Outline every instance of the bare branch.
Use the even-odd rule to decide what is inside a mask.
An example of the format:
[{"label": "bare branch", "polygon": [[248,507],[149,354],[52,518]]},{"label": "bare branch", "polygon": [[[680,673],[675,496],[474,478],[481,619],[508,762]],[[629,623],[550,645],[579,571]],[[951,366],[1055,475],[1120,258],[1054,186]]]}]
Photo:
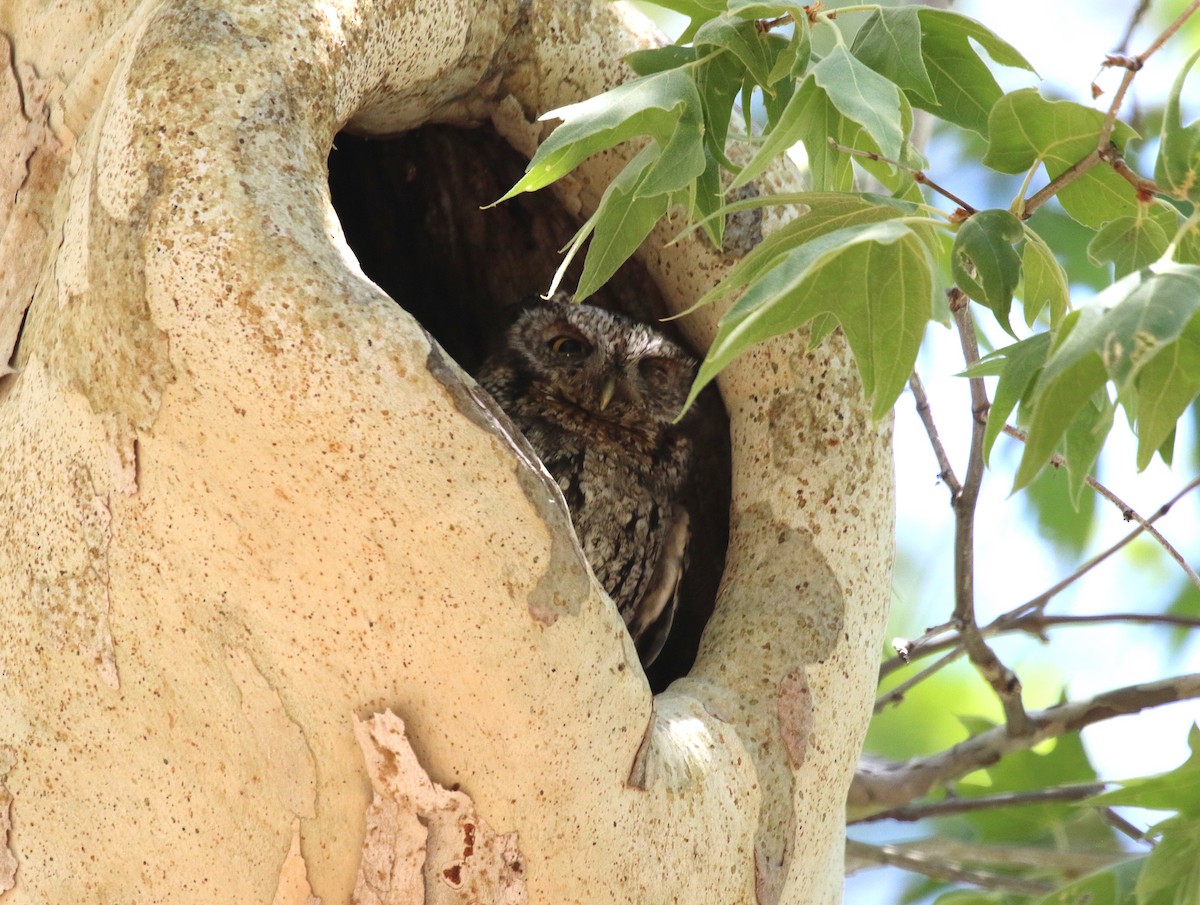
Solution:
[{"label": "bare branch", "polygon": [[894,820],[902,822],[913,822],[932,817],[994,809],[1046,803],[1080,801],[1102,793],[1108,786],[1104,783],[1088,783],[1022,792],[1013,792],[967,798],[957,797],[930,803],[892,808],[849,820],[847,824],[860,824],[885,820]]},{"label": "bare branch", "polygon": [[[1094,149],[1032,196],[1020,204],[1020,216],[1026,220],[1044,203],[1097,164],[1119,156],[1111,146],[1111,139],[1116,125],[1118,113],[1133,79],[1149,59],[1182,25],[1200,6],[1200,0],[1195,0],[1140,54],[1132,58],[1113,53],[1106,58],[1104,66],[1120,66],[1126,70],[1106,114]],[[1114,163],[1114,168],[1133,183],[1140,196],[1153,183],[1130,172],[1125,173]],[[1140,12],[1131,23],[1130,32],[1138,17]]]},{"label": "bare branch", "polygon": [[[1200,629],[1200,617],[1189,617],[1170,614],[1123,612],[1086,615],[1046,615],[1043,610],[1039,609],[1019,615],[1005,614],[980,629],[986,639],[1024,631],[1045,641],[1047,629],[1077,625],[1100,625],[1114,623],[1128,623],[1192,629]],[[956,659],[962,652],[962,640],[958,632],[933,640],[912,642],[907,649],[910,660],[934,655],[952,649]],[[894,697],[898,700],[910,688],[946,664],[939,661],[934,666],[905,682],[902,693]],[[889,659],[881,665],[880,680],[908,664],[900,660]],[[892,692],[879,698],[876,704],[876,713],[892,702],[892,697],[903,687],[897,686]]]},{"label": "bare branch", "polygon": [[1142,0],[1132,14],[1128,23],[1124,34],[1117,46],[1116,52],[1124,54],[1128,51],[1130,42],[1134,32],[1150,5],[1151,0]]},{"label": "bare branch", "polygon": [[913,759],[903,764],[882,765],[877,762],[866,763],[856,775],[849,802],[856,807],[879,806],[894,807],[903,806],[927,794],[934,788],[996,763],[1006,755],[1033,747],[1043,741],[1077,731],[1092,724],[1176,701],[1200,698],[1200,672],[1158,681],[1128,686],[1099,694],[1090,699],[1062,704],[1028,716],[1031,731],[1023,736],[1013,736],[1004,725],[982,732],[938,754]]},{"label": "bare branch", "polygon": [[[962,642],[972,663],[997,694],[1003,708],[1009,732],[1017,736],[1028,734],[1030,728],[1021,697],[1021,685],[1015,673],[1000,661],[981,635],[976,620],[974,604],[974,518],[984,471],[984,435],[989,404],[983,379],[975,376],[969,380],[973,417],[970,450],[966,475],[961,490],[952,501],[955,518],[955,598],[954,619],[959,623]],[[950,307],[955,320],[965,363],[969,369],[980,359],[974,324],[965,295],[955,286],[950,292]]]},{"label": "bare branch", "polygon": [[[1046,591],[1007,614],[1008,617],[1016,617],[1043,607],[1056,595],[1144,532],[1147,528],[1164,515],[1185,495],[1200,485],[1200,476],[1189,483],[1150,517],[1119,541],[1085,563],[1065,578]],[[1000,621],[1007,617],[1000,617]]]},{"label": "bare branch", "polygon": [[878,697],[875,703],[873,712],[877,714],[881,712],[888,706],[900,702],[911,688],[930,677],[959,658],[965,651],[960,643],[956,643],[953,651],[934,663],[898,685],[886,693]]},{"label": "bare branch", "polygon": [[[1148,521],[1141,516],[1114,493],[1091,475],[1087,475],[1084,479],[1088,486],[1119,508],[1126,521],[1134,521],[1143,526],[1146,530],[1181,567],[1189,579],[1196,587],[1200,589],[1200,577],[1171,543]],[[1007,424],[1002,429],[1005,434],[1023,443],[1028,441],[1026,432]],[[1050,463],[1055,467],[1068,467],[1068,462],[1064,457],[1056,453],[1051,456]]]},{"label": "bare branch", "polygon": [[847,840],[847,860],[884,866],[888,865],[902,868],[940,881],[966,883],[981,888],[1030,895],[1044,895],[1054,890],[1052,885],[1039,881],[1029,880],[1007,874],[969,868],[934,858],[924,853],[915,845],[902,846],[892,845],[875,846],[855,840]]},{"label": "bare branch", "polygon": [[915,400],[917,412],[928,434],[940,470],[939,476],[951,492],[952,499],[957,498],[962,491],[962,486],[954,471],[933,420],[931,408],[922,381],[914,370],[909,379],[909,386]]}]

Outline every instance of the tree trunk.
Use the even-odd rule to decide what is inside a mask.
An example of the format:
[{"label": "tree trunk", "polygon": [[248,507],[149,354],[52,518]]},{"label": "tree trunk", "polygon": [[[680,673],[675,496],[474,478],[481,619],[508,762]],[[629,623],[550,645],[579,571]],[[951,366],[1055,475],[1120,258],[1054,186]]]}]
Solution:
[{"label": "tree trunk", "polygon": [[[536,116],[630,77],[618,56],[652,38],[604,0],[419,4],[410,0],[39,3],[17,0],[0,8],[0,28],[12,47],[0,79],[1,205],[0,348],[16,350],[0,387],[0,677],[0,888],[11,902],[253,902],[826,903],[840,899],[844,799],[869,715],[893,546],[889,428],[872,425],[846,346],[836,336],[808,355],[801,337],[783,338],[744,357],[720,380],[733,454],[728,557],[714,613],[689,673],[654,696],[614,607],[590,575],[555,487],[492,405],[409,312],[431,307],[433,287],[414,282],[387,295],[363,274],[331,205],[326,163],[338,132],[392,136],[433,122],[489,127],[527,157],[549,129]],[[683,310],[735,260],[694,237],[666,248],[678,225],[666,224],[644,246],[627,298],[651,280],[667,311]],[[600,154],[556,188],[557,208],[586,216],[623,159]],[[681,322],[688,342],[705,349],[719,313],[707,309]],[[761,190],[793,183],[781,170]]]}]

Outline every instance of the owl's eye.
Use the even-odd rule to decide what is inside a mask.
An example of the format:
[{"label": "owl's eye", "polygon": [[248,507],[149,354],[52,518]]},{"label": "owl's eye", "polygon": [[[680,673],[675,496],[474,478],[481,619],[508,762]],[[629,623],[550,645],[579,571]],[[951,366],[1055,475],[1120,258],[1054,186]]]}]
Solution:
[{"label": "owl's eye", "polygon": [[646,358],[639,361],[639,367],[644,377],[648,380],[666,380],[672,377],[677,371],[677,363],[669,359],[657,358]]},{"label": "owl's eye", "polygon": [[583,358],[591,352],[591,346],[585,340],[573,335],[558,335],[549,340],[548,345],[552,352],[565,358],[572,359]]}]

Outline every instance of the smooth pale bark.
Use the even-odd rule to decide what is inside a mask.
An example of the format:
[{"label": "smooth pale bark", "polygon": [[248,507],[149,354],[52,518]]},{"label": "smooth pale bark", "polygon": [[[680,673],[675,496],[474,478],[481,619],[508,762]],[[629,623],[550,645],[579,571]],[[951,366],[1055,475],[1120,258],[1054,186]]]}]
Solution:
[{"label": "smooth pale bark", "polygon": [[[589,575],[556,492],[462,374],[402,309],[361,274],[328,201],[325,159],[340,127],[388,134],[432,121],[487,122],[526,154],[548,130],[535,116],[629,77],[619,54],[651,39],[608,2],[237,2],[9,2],[0,11],[12,58],[0,72],[0,175],[5,217],[0,254],[0,341],[6,356],[26,315],[12,373],[0,381],[0,886],[7,902],[465,902],[827,903],[840,899],[844,800],[870,710],[893,545],[889,430],[871,424],[847,350],[836,338],[809,356],[795,336],[747,354],[720,381],[732,428],[734,499],[727,576],[693,673],[653,698],[615,611]],[[688,305],[732,263],[694,238],[668,248],[666,227],[649,239],[640,258],[676,310]],[[562,204],[586,214],[622,160],[602,154],[555,189]],[[705,310],[682,325],[703,349],[718,313]]]}]

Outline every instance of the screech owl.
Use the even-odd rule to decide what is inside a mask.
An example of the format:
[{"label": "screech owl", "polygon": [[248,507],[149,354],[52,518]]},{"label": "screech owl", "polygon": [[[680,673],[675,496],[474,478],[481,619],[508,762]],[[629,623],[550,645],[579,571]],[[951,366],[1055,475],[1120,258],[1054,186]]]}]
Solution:
[{"label": "screech owl", "polygon": [[563,493],[584,552],[595,575],[617,605],[645,667],[655,660],[669,632],[674,616],[690,533],[688,512],[678,499],[692,459],[692,443],[686,423],[675,425],[698,366],[690,354],[653,327],[600,308],[571,302],[560,292],[551,301],[535,304],[522,312],[504,336],[502,344],[483,364],[477,379],[524,434]]}]

